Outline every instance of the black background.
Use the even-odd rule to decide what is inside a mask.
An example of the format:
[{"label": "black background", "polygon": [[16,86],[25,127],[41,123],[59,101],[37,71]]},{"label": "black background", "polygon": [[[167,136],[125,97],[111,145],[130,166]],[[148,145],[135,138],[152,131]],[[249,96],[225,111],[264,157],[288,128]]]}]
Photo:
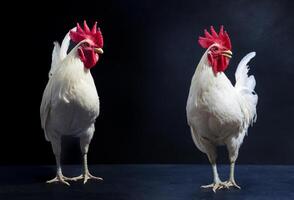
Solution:
[{"label": "black background", "polygon": [[[104,36],[104,54],[97,65],[92,71],[100,98],[101,112],[96,124],[96,131],[90,147],[89,163],[208,163],[206,156],[195,148],[186,121],[185,107],[191,79],[195,69],[204,51],[197,43],[198,36],[203,34],[203,29],[213,25],[218,29],[222,23],[228,32],[232,42],[234,56],[226,73],[234,84],[234,72],[239,61],[247,52],[256,51],[257,55],[250,63],[251,68],[250,73],[256,77],[257,82],[256,91],[259,96],[257,123],[249,131],[249,135],[245,139],[238,158],[238,163],[261,164],[294,164],[294,97],[293,93],[294,83],[294,23],[293,4],[288,1],[253,1],[237,0],[215,1],[178,1],[174,0],[166,1],[106,0],[108,1],[73,1],[65,3],[56,2],[26,3],[10,5],[9,10],[3,19],[2,38],[5,52],[2,56],[2,112],[3,120],[0,143],[1,164],[55,164],[50,143],[46,142],[40,125],[39,108],[43,91],[47,83],[51,60],[51,54],[54,40],[61,42],[64,36],[77,23],[86,19],[91,26],[97,20]],[[66,138],[63,148],[64,163],[80,163],[79,145],[76,139]],[[227,162],[226,150],[221,147],[219,159],[222,163]]]}]

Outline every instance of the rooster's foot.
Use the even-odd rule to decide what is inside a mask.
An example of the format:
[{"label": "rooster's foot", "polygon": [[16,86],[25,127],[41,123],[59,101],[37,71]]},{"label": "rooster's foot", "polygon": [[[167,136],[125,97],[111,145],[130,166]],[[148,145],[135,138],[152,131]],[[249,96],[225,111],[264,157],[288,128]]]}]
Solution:
[{"label": "rooster's foot", "polygon": [[56,177],[50,180],[46,181],[46,183],[50,184],[51,183],[58,182],[68,185],[66,186],[70,186],[70,184],[65,180],[71,180],[71,178],[66,177],[62,175],[57,175]]},{"label": "rooster's foot", "polygon": [[99,180],[97,181],[103,181],[103,178],[99,177],[96,177],[92,175],[88,172],[86,173],[76,177],[70,178],[70,180],[75,181],[82,179],[85,181],[83,181],[84,185],[89,179]]},{"label": "rooster's foot", "polygon": [[225,184],[227,188],[232,187],[234,187],[240,189],[242,188],[240,186],[236,184],[235,180],[229,180],[225,182]]},{"label": "rooster's foot", "polygon": [[228,188],[225,182],[217,181],[219,182],[215,182],[211,184],[207,185],[204,185],[200,187],[203,188],[212,188],[212,189],[215,194],[216,190],[224,189],[222,188]]}]

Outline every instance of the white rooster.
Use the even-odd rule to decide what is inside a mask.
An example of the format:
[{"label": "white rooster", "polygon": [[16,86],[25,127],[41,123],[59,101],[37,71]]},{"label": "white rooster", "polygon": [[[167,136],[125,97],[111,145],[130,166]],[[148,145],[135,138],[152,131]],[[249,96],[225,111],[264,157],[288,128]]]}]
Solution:
[{"label": "white rooster", "polygon": [[[212,26],[210,35],[206,29],[204,37],[199,37],[198,43],[203,47],[207,49],[199,63],[192,79],[186,108],[187,116],[187,120],[191,130],[193,140],[199,150],[206,154],[212,166],[214,179],[212,184],[201,187],[205,188],[212,188],[214,192],[219,189],[224,188],[235,187],[240,188],[236,183],[234,177],[234,172],[235,162],[238,156],[239,149],[247,132],[249,125],[256,121],[256,108],[258,97],[254,92],[255,84],[255,79],[252,75],[248,77],[247,73],[249,70],[247,63],[255,56],[255,52],[251,52],[242,59],[238,66],[235,74],[236,82],[234,87],[224,73],[228,65],[232,55],[231,48],[231,43],[228,35],[222,25],[218,35]],[[219,145],[226,145],[228,150],[230,163],[230,176],[228,181],[222,182],[219,177],[217,170],[216,163],[217,153],[215,147]]]},{"label": "white rooster", "polygon": [[[91,31],[88,26],[85,20],[83,30],[79,24],[66,35],[60,48],[58,42],[54,42],[54,47],[52,55],[52,60],[51,69],[49,73],[49,80],[44,92],[40,108],[41,124],[44,130],[46,140],[51,142],[52,147],[56,160],[57,170],[57,174],[54,179],[47,181],[47,183],[60,182],[69,185],[68,180],[74,180],[83,179],[85,184],[88,179],[102,180],[102,178],[93,176],[89,172],[87,162],[87,156],[89,145],[93,136],[95,128],[94,123],[99,114],[99,99],[93,79],[90,70],[98,62],[99,54],[103,54],[103,39],[102,34],[99,28],[97,30],[97,21]],[[74,178],[68,178],[63,176],[60,162],[61,148],[61,138],[66,135],[79,137],[81,150],[83,155],[84,170],[82,175]],[[67,54],[70,40],[77,45]]]}]

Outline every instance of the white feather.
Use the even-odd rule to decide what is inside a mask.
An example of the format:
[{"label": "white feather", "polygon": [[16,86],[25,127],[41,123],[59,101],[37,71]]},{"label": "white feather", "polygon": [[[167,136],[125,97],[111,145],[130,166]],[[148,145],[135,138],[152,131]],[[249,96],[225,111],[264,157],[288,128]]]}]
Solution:
[{"label": "white feather", "polygon": [[[68,32],[65,36],[62,42],[61,48],[58,42],[56,41],[52,44],[54,44],[54,47],[52,53],[52,57],[51,68],[49,72],[49,78],[51,77],[57,68],[58,67],[60,66],[61,61],[65,59],[67,55],[67,53],[69,46],[70,42],[70,38],[69,33],[71,32]],[[76,27],[75,27],[70,30],[72,31],[76,31]]]},{"label": "white feather", "polygon": [[247,117],[251,124],[256,121],[257,117],[256,110],[256,106],[258,101],[258,97],[255,93],[254,89],[256,84],[255,77],[252,75],[248,77],[249,68],[248,64],[251,59],[255,57],[256,53],[252,52],[248,54],[240,61],[235,74],[236,82],[235,87],[239,93],[245,100],[246,104],[243,106],[246,106],[249,111],[248,114],[249,116]]},{"label": "white feather", "polygon": [[52,57],[51,68],[49,72],[49,78],[50,78],[59,64],[61,60],[60,55],[60,46],[58,42],[56,41],[52,44],[54,44],[54,47],[52,53]]},{"label": "white feather", "polygon": [[[247,88],[254,89],[255,85],[255,81],[254,76],[252,76],[248,77],[249,66],[247,65],[250,60],[254,57],[255,57],[256,53],[254,52],[250,52],[252,53],[247,54],[240,62],[235,73],[235,77],[236,81],[235,87],[238,88],[246,87]],[[247,80],[250,79],[252,80]]]},{"label": "white feather", "polygon": [[63,60],[67,55],[68,48],[70,43],[70,37],[69,35],[70,31],[76,31],[76,27],[75,27],[71,29],[66,35],[63,40],[60,50],[60,59]]}]

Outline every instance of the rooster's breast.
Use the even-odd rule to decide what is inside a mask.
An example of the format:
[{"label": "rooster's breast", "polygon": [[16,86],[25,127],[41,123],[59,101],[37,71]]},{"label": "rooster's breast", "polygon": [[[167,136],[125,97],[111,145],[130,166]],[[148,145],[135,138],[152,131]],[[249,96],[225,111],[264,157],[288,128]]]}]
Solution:
[{"label": "rooster's breast", "polygon": [[53,103],[52,108],[50,115],[51,127],[58,131],[63,135],[69,135],[78,136],[83,133],[94,124],[95,121],[99,114],[99,99],[97,91],[92,77],[86,79],[80,79],[77,81],[69,81],[69,84],[64,84],[59,88],[59,92],[55,96]]},{"label": "rooster's breast", "polygon": [[238,101],[238,96],[235,91],[233,87],[229,86],[230,85],[224,86],[218,84],[208,88],[198,88],[196,94],[190,96],[195,96],[191,101],[197,103],[191,104],[190,113],[190,120],[195,128],[201,136],[213,141],[217,144],[224,144],[225,140],[230,136],[239,134],[240,130],[241,130],[244,118],[240,105]]}]

